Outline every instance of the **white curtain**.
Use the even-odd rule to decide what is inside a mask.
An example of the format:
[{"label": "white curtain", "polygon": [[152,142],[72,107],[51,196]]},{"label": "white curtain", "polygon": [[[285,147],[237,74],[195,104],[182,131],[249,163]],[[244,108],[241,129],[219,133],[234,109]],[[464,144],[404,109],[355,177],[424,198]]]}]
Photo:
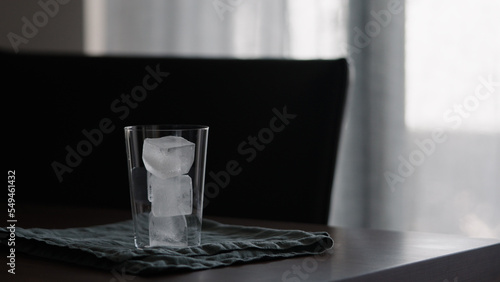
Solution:
[{"label": "white curtain", "polygon": [[178,0],[174,1],[152,0],[85,0],[85,49],[88,54],[121,54],[168,55],[194,57],[282,58],[303,59],[348,57],[351,64],[351,81],[332,199],[330,225],[463,234],[471,236],[500,238],[500,89],[500,6],[496,0],[460,1],[400,0],[353,1],[310,0]]},{"label": "white curtain", "polygon": [[[411,216],[413,229],[466,234],[471,236],[500,237],[500,36],[500,2],[491,0],[471,1],[459,1],[443,0],[437,1],[408,1],[406,19],[407,25],[406,76],[406,110],[405,121],[409,135],[406,150],[399,153],[406,158],[418,151],[424,151],[418,146],[430,138],[435,147],[429,152],[425,152],[421,165],[415,161],[415,170],[397,190],[406,189],[415,190],[413,199],[415,203]],[[443,138],[438,142],[431,137],[435,131],[442,131]]]},{"label": "white curtain", "polygon": [[139,1],[128,0],[85,0],[85,51],[90,54],[124,54],[169,55],[195,57],[229,57],[248,58],[267,57],[322,58],[341,57],[345,48],[337,44],[340,40],[345,42],[345,19],[347,15],[344,1],[317,0],[312,6],[308,1],[292,0],[146,0]]}]

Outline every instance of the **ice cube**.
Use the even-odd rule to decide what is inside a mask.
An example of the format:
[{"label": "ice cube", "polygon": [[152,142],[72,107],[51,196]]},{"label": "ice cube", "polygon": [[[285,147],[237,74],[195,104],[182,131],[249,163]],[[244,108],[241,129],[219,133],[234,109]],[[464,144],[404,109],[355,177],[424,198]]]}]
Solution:
[{"label": "ice cube", "polygon": [[150,213],[149,218],[149,234],[150,246],[187,246],[188,242],[188,232],[187,221],[185,217],[183,216],[161,217],[157,217]]},{"label": "ice cube", "polygon": [[187,215],[192,213],[192,180],[188,175],[184,175],[163,179],[158,177],[153,174],[148,174],[148,191],[150,191],[150,197],[152,204],[152,212],[154,216],[166,216]]},{"label": "ice cube", "polygon": [[161,178],[168,178],[188,173],[194,161],[194,154],[195,144],[179,136],[164,136],[166,137],[154,138],[147,138],[144,140],[143,151],[143,161],[147,170],[153,174]]}]

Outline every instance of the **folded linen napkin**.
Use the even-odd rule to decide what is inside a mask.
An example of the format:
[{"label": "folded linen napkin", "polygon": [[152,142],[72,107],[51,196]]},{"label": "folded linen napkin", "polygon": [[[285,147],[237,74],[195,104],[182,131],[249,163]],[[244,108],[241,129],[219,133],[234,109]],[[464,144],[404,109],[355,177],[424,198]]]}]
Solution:
[{"label": "folded linen napkin", "polygon": [[[136,274],[151,274],[179,270],[199,270],[264,259],[281,258],[312,254],[319,254],[333,247],[333,240],[327,232],[308,232],[297,230],[284,230],[223,224],[212,220],[204,219],[202,227],[202,244],[198,246],[181,248],[155,247],[144,249],[135,249],[133,241],[133,225],[131,220],[110,224],[89,227],[62,229],[49,229],[35,228],[25,229],[16,227],[16,252],[21,252],[41,257],[109,270],[117,269],[123,273]],[[6,228],[0,228],[0,240],[3,245],[7,245],[9,232]]]}]

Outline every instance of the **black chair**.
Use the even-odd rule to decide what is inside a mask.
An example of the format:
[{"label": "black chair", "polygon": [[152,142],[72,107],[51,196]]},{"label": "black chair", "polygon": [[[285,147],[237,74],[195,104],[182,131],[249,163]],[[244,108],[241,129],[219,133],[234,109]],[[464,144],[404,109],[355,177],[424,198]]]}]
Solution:
[{"label": "black chair", "polygon": [[23,54],[16,55],[0,52],[7,120],[6,147],[8,169],[15,169],[17,178],[16,200],[20,204],[38,203],[130,208],[123,126],[138,124],[202,124],[210,126],[205,193],[205,215],[214,215],[301,222],[327,223],[337,149],[346,95],[348,68],[346,60],[275,60],[201,59],[142,57],[88,57],[81,55]]}]

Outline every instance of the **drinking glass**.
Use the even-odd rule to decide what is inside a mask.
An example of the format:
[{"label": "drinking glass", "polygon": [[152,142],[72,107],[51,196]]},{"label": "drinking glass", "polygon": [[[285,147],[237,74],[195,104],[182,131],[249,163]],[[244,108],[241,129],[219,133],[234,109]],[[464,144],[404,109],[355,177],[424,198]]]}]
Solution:
[{"label": "drinking glass", "polygon": [[205,170],[208,135],[209,126],[199,125],[137,125],[124,127],[126,146],[131,203],[134,228],[134,240],[136,248],[143,248],[159,246],[180,247],[200,245],[201,241],[201,232]]}]

